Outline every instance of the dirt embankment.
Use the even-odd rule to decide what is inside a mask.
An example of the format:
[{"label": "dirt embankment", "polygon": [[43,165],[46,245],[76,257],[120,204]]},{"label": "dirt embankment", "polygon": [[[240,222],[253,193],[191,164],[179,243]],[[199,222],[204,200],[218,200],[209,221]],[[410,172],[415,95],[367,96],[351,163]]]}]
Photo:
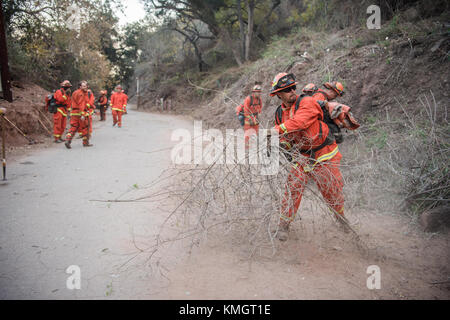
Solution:
[{"label": "dirt embankment", "polygon": [[37,85],[24,81],[13,81],[12,86],[13,100],[12,104],[0,98],[0,106],[7,109],[6,117],[32,141],[36,141],[36,144],[30,144],[28,140],[11,124],[5,121],[6,147],[9,158],[32,148],[36,148],[51,143],[51,134],[53,127],[53,120],[52,115],[45,110],[45,97],[49,92]]},{"label": "dirt embankment", "polygon": [[393,21],[386,21],[380,30],[369,30],[365,28],[351,28],[327,33],[304,29],[273,41],[263,53],[260,59],[242,66],[221,70],[211,71],[195,76],[175,77],[165,85],[147,88],[144,83],[143,95],[141,100],[143,109],[155,111],[161,108],[160,98],[167,96],[172,100],[172,112],[191,115],[206,122],[214,127],[238,128],[239,124],[233,110],[250,93],[255,81],[262,82],[264,110],[261,119],[268,124],[272,122],[274,111],[279,104],[278,100],[268,95],[273,77],[280,72],[290,72],[296,75],[299,84],[298,93],[304,85],[312,82],[319,86],[328,81],[340,81],[344,84],[346,95],[338,100],[352,107],[355,114],[362,123],[371,116],[389,112],[393,116],[404,113],[399,104],[403,105],[406,112],[418,113],[423,107],[419,100],[422,95],[433,95],[441,113],[448,102],[450,89],[448,60],[448,53],[450,49],[450,39],[445,15],[438,17],[421,20],[417,11],[413,14],[399,13]]}]

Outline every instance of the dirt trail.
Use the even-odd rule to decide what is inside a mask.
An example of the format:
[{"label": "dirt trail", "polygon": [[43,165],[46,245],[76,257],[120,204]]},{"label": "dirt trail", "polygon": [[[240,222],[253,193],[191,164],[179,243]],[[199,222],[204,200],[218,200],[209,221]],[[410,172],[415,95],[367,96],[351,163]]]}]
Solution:
[{"label": "dirt trail", "polygon": [[[124,119],[124,129],[111,128],[111,118],[105,123],[95,122],[92,148],[81,148],[81,140],[74,140],[72,151],[59,144],[41,151],[33,150],[8,164],[9,181],[0,185],[0,299],[423,299],[450,299],[449,239],[447,234],[425,234],[406,218],[391,214],[376,215],[369,212],[349,212],[348,216],[370,249],[368,254],[360,251],[347,235],[339,231],[329,217],[314,211],[314,207],[306,200],[301,207],[302,220],[294,222],[289,242],[276,244],[277,251],[274,257],[264,257],[270,252],[260,251],[249,261],[249,249],[237,232],[221,236],[213,235],[189,255],[190,240],[168,244],[152,258],[157,265],[148,263],[151,250],[147,251],[167,214],[166,200],[147,202],[108,203],[89,201],[95,199],[131,199],[148,194],[149,190],[142,187],[154,180],[168,167],[170,162],[171,130],[175,127],[191,128],[191,122],[182,118],[131,111]],[[66,268],[75,264],[81,268],[81,290],[68,290]],[[365,284],[369,276],[366,272],[369,265],[379,265],[381,272],[381,290],[369,290]]]}]

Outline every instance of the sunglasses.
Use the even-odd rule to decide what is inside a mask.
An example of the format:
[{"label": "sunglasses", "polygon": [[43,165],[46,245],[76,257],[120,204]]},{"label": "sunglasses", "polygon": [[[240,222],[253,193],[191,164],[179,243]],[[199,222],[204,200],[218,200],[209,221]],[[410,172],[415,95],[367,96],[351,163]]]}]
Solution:
[{"label": "sunglasses", "polygon": [[289,87],[283,90],[277,91],[279,92],[288,93],[292,91],[295,91],[296,89],[296,85]]}]

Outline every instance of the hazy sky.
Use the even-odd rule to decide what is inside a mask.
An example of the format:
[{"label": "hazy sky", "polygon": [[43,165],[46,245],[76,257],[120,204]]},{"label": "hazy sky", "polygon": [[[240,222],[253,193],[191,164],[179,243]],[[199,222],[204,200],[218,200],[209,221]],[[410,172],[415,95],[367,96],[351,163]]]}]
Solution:
[{"label": "hazy sky", "polygon": [[129,22],[133,22],[138,20],[144,17],[145,15],[144,7],[140,0],[122,0],[125,10],[125,14],[124,16],[120,15],[119,17],[120,21],[120,25],[123,25]]}]

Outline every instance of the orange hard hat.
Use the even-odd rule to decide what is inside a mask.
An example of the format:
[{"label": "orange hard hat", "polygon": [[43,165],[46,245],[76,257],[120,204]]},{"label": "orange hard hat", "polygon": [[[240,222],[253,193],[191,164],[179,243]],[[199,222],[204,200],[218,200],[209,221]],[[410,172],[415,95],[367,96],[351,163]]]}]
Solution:
[{"label": "orange hard hat", "polygon": [[302,90],[302,93],[307,94],[311,94],[317,91],[318,89],[316,85],[312,83],[307,84]]},{"label": "orange hard hat", "polygon": [[61,83],[61,87],[72,87],[72,86],[69,80],[65,80]]},{"label": "orange hard hat", "polygon": [[324,85],[326,88],[334,90],[338,95],[338,96],[342,96],[344,93],[344,87],[342,83],[338,82],[333,82],[331,83],[328,82],[324,83]]},{"label": "orange hard hat", "polygon": [[295,77],[291,72],[290,74],[284,73],[280,73],[275,76],[275,77],[272,82],[272,88],[270,92],[270,96],[274,96],[278,92],[290,87],[295,86],[299,83],[295,81]]}]

